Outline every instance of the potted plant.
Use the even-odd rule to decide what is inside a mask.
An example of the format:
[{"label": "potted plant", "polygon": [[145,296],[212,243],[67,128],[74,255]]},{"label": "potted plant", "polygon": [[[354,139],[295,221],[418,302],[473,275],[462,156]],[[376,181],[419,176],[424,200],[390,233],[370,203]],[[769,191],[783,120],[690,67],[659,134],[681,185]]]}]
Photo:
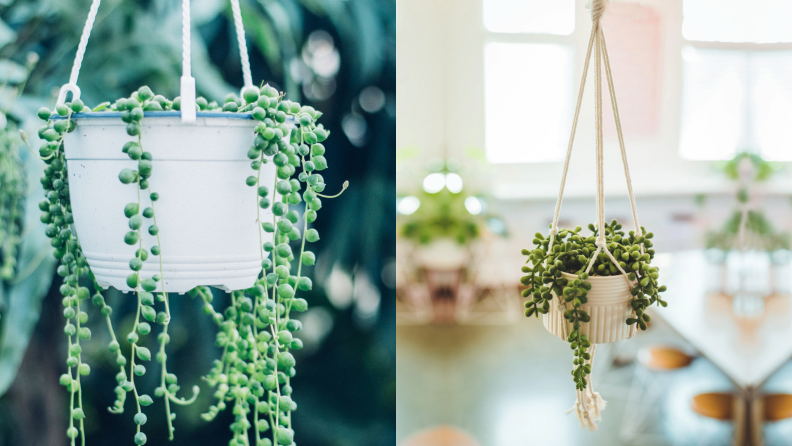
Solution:
[{"label": "potted plant", "polygon": [[765,288],[772,292],[788,292],[788,287],[784,280],[789,257],[790,243],[790,233],[776,230],[759,205],[761,198],[757,185],[771,178],[780,168],[778,164],[765,161],[760,155],[750,152],[740,152],[732,159],[718,166],[729,179],[737,183],[736,198],[736,208],[720,229],[710,231],[706,234],[705,245],[708,250],[708,260],[719,266],[716,291],[735,295],[741,287],[742,283],[726,283],[726,277],[734,279],[745,276],[752,282],[756,275],[746,268],[744,272],[738,267],[731,273],[727,272],[728,264],[727,259],[732,259],[734,264],[751,263],[751,260],[740,261],[742,257],[760,256],[766,258],[770,264],[770,273],[765,284],[761,284],[760,288]]},{"label": "potted plant", "polygon": [[[658,294],[667,289],[659,284],[659,269],[650,265],[655,254],[651,240],[654,235],[639,224],[638,218],[605,39],[600,20],[606,4],[605,0],[593,0],[589,5],[593,23],[568,147],[564,164],[559,193],[549,234],[536,233],[533,242],[536,248],[521,250],[528,258],[522,270],[526,275],[521,278],[523,297],[530,298],[525,303],[527,317],[543,315],[544,325],[550,332],[568,342],[574,354],[572,375],[575,383],[577,399],[572,409],[583,428],[595,430],[606,402],[592,388],[590,375],[596,344],[613,342],[634,336],[637,328],[645,330],[650,319],[646,311],[650,305],[668,305]],[[580,226],[572,230],[560,229],[558,223],[564,190],[585,83],[592,51],[595,56],[596,176],[597,222],[589,225],[590,235],[583,234]],[[626,233],[617,221],[606,222],[604,203],[604,162],[602,108],[602,69],[604,65],[635,229]]]},{"label": "potted plant", "polygon": [[[59,265],[68,349],[67,369],[60,380],[70,394],[70,425],[66,432],[73,446],[78,436],[85,443],[81,377],[90,373],[90,366],[81,359],[82,346],[91,338],[86,301],[91,301],[106,321],[112,338],[109,348],[118,366],[116,400],[109,412],[124,413],[128,397],[134,400],[135,445],[146,444],[144,408],[155,401],[139,387],[139,377],[147,373],[152,358],[159,364],[159,384],[152,393],[164,403],[171,440],[174,434],[172,405],[192,404],[199,390],[195,385],[191,399],[179,396],[178,378],[167,370],[168,325],[171,319],[168,292],[187,293],[202,300],[204,311],[218,325],[217,343],[223,354],[204,379],[215,389],[216,402],[202,416],[208,421],[231,405],[234,416],[232,445],[267,445],[293,445],[292,414],[298,405],[291,398],[290,378],[296,373],[292,351],[303,347],[296,335],[302,324],[292,316],[308,307],[298,293],[313,288],[302,267],[313,265],[316,257],[306,246],[320,237],[310,225],[321,208],[325,184],[320,172],[328,167],[323,142],[330,134],[317,122],[322,113],[287,99],[272,86],[251,87],[238,2],[233,2],[246,85],[240,98],[230,94],[222,105],[195,97],[194,82],[189,75],[189,2],[185,2],[185,70],[180,97],[170,100],[143,86],[130,96],[89,109],[80,99],[75,76],[61,91],[55,110],[41,109],[38,115],[47,123],[38,130],[43,142],[37,154],[47,165],[41,181],[48,196],[38,204]],[[125,352],[110,320],[111,309],[101,292],[109,286],[134,293],[137,309],[132,330],[123,335],[129,350]],[[208,285],[231,291],[231,304],[222,313],[215,310]],[[94,2],[75,64],[77,74],[98,2]],[[160,327],[155,347],[149,338]]]},{"label": "potted plant", "polygon": [[572,373],[579,399],[573,408],[584,427],[594,429],[606,402],[591,388],[590,374],[596,344],[614,342],[634,337],[637,328],[646,330],[650,317],[645,310],[651,305],[668,305],[659,295],[667,289],[659,283],[659,269],[650,265],[655,254],[651,241],[653,234],[641,227],[642,236],[632,231],[626,234],[616,220],[605,224],[605,243],[610,254],[606,253],[598,246],[599,230],[594,224],[589,224],[590,236],[583,235],[580,225],[572,230],[561,229],[556,235],[536,233],[533,242],[537,247],[521,251],[528,258],[522,270],[526,275],[522,277],[521,284],[526,287],[521,294],[528,299],[525,303],[527,317],[543,315],[543,324],[548,331],[569,343],[574,355]]}]

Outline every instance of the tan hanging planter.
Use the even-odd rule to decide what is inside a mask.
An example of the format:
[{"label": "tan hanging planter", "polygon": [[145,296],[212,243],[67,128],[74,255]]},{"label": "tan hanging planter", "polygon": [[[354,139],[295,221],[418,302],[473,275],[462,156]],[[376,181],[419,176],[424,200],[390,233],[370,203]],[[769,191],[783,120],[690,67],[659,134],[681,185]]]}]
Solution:
[{"label": "tan hanging planter", "polygon": [[[567,412],[575,414],[583,428],[595,431],[606,403],[592,387],[591,370],[597,344],[614,342],[635,336],[638,328],[645,329],[650,319],[644,312],[651,304],[667,305],[657,294],[666,290],[658,284],[659,273],[657,268],[649,265],[654,254],[651,241],[652,233],[646,233],[639,223],[606,44],[600,21],[607,0],[591,0],[592,27],[559,192],[549,236],[538,233],[534,242],[536,249],[522,251],[529,257],[522,283],[527,287],[522,296],[533,298],[526,302],[526,316],[542,314],[544,327],[551,333],[569,343],[575,357],[572,374],[576,387],[577,398],[574,406]],[[579,227],[572,230],[559,230],[558,223],[566,179],[590,61],[594,52],[595,72],[597,206],[597,225],[588,225],[593,234],[586,236]],[[626,234],[618,222],[605,223],[604,196],[602,100],[602,69],[604,65],[626,180],[635,230]]]},{"label": "tan hanging planter", "polygon": [[[628,282],[620,275],[603,277],[595,276],[588,279],[592,286],[587,295],[588,302],[582,305],[582,310],[587,312],[592,319],[587,323],[581,325],[581,333],[586,336],[591,343],[598,344],[614,342],[634,337],[637,331],[636,324],[626,325],[626,319],[632,317],[634,313],[630,303],[633,299]],[[552,299],[549,313],[543,315],[543,324],[548,331],[565,341],[572,330],[572,323],[564,319],[562,311],[558,311],[559,299]],[[563,272],[561,276],[569,280],[574,280],[576,276]]]}]

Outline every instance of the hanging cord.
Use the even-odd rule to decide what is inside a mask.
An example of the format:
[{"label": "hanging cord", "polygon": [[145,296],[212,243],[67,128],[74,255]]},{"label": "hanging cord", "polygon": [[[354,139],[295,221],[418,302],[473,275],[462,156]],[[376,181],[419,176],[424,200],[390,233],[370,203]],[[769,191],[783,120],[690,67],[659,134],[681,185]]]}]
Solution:
[{"label": "hanging cord", "polygon": [[191,29],[190,6],[190,0],[182,0],[182,74],[180,84],[180,110],[183,123],[194,123],[196,120],[196,93],[195,80],[191,73]]},{"label": "hanging cord", "polygon": [[79,99],[80,95],[80,90],[77,84],[79,74],[88,42],[97,14],[101,0],[93,0],[89,12],[80,40],[68,83],[61,87],[56,104],[63,104],[69,91],[73,94],[73,99]]},{"label": "hanging cord", "polygon": [[244,82],[243,91],[247,87],[253,86],[251,71],[248,53],[245,40],[245,33],[243,25],[239,0],[231,0],[232,9],[236,31],[242,67],[243,77]]},{"label": "hanging cord", "polygon": [[[563,196],[564,189],[574,141],[575,134],[582,102],[589,65],[591,58],[592,51],[596,29],[597,28],[593,26],[586,54],[580,87],[573,119],[572,128],[565,160],[562,176],[560,188],[556,204],[554,216],[549,236],[548,253],[552,253],[555,237],[558,231],[558,222]],[[562,333],[566,341],[569,335],[567,325],[564,319],[564,314],[567,309],[566,302],[558,297],[557,300],[556,310],[560,312]]]},{"label": "hanging cord", "polygon": [[[602,104],[602,64],[605,64],[605,72],[617,130],[635,228],[635,238],[642,236],[633,192],[613,83],[612,75],[603,32],[599,24],[605,8],[605,0],[591,0],[588,6],[591,12],[592,30],[587,51],[578,99],[573,120],[573,124],[563,170],[561,183],[550,233],[550,240],[548,244],[548,253],[552,253],[553,246],[558,229],[558,222],[563,195],[581,103],[592,50],[595,45],[595,98],[597,193],[596,197],[598,234],[595,244],[598,246],[584,272],[589,273],[600,254],[604,252],[624,278],[630,288],[634,285],[629,279],[628,273],[621,267],[608,248],[605,233],[604,186],[604,162]],[[600,412],[606,407],[606,402],[593,388],[590,374],[586,379],[588,384],[585,389],[576,391],[577,399],[574,406],[567,413],[574,412],[582,427],[591,430],[597,430],[596,422],[602,418]],[[566,303],[560,303],[560,296],[557,308],[561,315],[562,334],[568,339],[568,329],[562,313],[566,311]],[[597,345],[592,344],[589,365],[593,367],[594,353]],[[636,271],[636,278],[641,276]]]},{"label": "hanging cord", "polygon": [[558,222],[569,165],[580,111],[590,62],[596,29],[593,25],[586,54],[580,87],[573,119],[572,128],[565,159],[559,193],[557,199],[554,215],[550,232],[550,239],[548,249],[548,253],[552,252],[553,245],[555,236],[558,231]]},{"label": "hanging cord", "polygon": [[[600,252],[604,252],[622,274],[630,287],[632,286],[627,274],[612,255],[607,247],[605,235],[604,208],[604,160],[603,137],[602,106],[602,51],[601,39],[602,33],[598,22],[594,25],[597,29],[594,37],[596,41],[595,56],[595,97],[596,143],[597,189],[597,215],[598,233],[596,243],[597,249],[591,259],[585,271],[589,273]],[[592,17],[594,17],[596,5],[602,6],[602,0],[595,0],[592,5]],[[600,7],[599,12],[598,18],[603,13]]]},{"label": "hanging cord", "polygon": [[[613,114],[618,137],[621,155],[623,163],[629,199],[630,199],[631,209],[635,227],[635,236],[637,238],[643,235],[637,213],[637,207],[634,196],[623,135],[620,119],[612,74],[604,33],[600,30],[600,37],[602,53],[609,90]],[[641,245],[641,253],[643,254],[643,245]]]},{"label": "hanging cord", "polygon": [[[597,195],[596,200],[597,204],[598,234],[596,245],[601,249],[607,249],[605,245],[606,241],[605,235],[604,214],[604,186],[603,163],[604,159],[603,148],[602,98],[602,89],[601,68],[602,60],[600,38],[601,34],[598,29],[596,36],[596,41],[595,93],[595,111],[596,133],[596,153]],[[592,16],[594,13],[592,5]]]}]

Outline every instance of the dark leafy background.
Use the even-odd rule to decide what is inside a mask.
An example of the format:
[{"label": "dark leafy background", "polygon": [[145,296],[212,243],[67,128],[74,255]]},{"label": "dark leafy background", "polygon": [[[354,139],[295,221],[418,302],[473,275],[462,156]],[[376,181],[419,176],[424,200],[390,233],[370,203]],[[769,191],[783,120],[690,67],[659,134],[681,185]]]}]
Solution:
[{"label": "dark leafy background", "polygon": [[[241,0],[254,80],[264,80],[287,92],[287,98],[309,104],[326,113],[321,121],[333,133],[327,143],[330,168],[325,176],[330,192],[349,179],[350,187],[340,198],[326,202],[315,225],[322,235],[313,291],[308,298],[313,310],[304,316],[306,348],[298,353],[298,373],[293,382],[295,400],[300,404],[295,416],[296,443],[302,445],[392,445],[395,441],[395,334],[394,330],[395,182],[395,0]],[[53,279],[53,262],[44,254],[50,249],[38,219],[40,162],[23,153],[30,186],[19,270],[26,269],[24,280],[6,282],[0,292],[0,445],[67,445],[67,393],[57,382],[65,367],[65,342],[57,278]],[[181,2],[174,0],[105,0],[101,5],[80,76],[82,99],[90,106],[126,95],[144,84],[167,97],[176,97],[181,69]],[[90,0],[0,0],[0,79],[20,88],[30,51],[41,58],[30,74],[23,95],[12,100],[5,87],[0,102],[10,121],[34,135],[38,124],[35,112],[40,106],[53,106],[56,89],[66,83]],[[175,445],[227,445],[230,413],[207,425],[199,416],[211,402],[211,392],[200,379],[219,353],[214,344],[215,327],[187,295],[172,297],[174,312],[170,361],[185,389],[199,383],[203,391],[195,405],[178,410]],[[217,101],[241,88],[241,70],[229,3],[222,0],[193,0],[193,72],[201,95]],[[93,368],[85,382],[88,445],[133,444],[132,412],[111,416],[105,408],[112,403],[115,369],[106,350],[108,335],[91,308],[93,338],[84,352]],[[107,295],[119,333],[128,332],[133,305],[128,297],[110,290]],[[163,410],[156,403],[149,409],[149,444],[167,444]],[[217,306],[224,305],[225,297],[217,292]]]}]

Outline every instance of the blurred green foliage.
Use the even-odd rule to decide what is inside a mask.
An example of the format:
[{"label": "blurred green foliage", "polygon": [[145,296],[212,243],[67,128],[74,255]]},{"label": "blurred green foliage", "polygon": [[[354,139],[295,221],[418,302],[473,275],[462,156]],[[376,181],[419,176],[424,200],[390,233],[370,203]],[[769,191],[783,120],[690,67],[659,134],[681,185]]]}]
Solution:
[{"label": "blurred green foliage", "polygon": [[[736,249],[754,249],[766,251],[790,250],[792,238],[789,233],[777,231],[761,209],[756,208],[753,187],[757,183],[767,181],[772,175],[780,170],[780,164],[766,161],[759,154],[748,152],[740,152],[732,159],[717,165],[727,177],[738,184],[736,200],[739,204],[736,209],[720,229],[709,231],[705,236],[705,247],[726,251]],[[741,226],[744,226],[743,239],[740,240]]]},{"label": "blurred green foliage", "polygon": [[[302,321],[313,334],[298,359],[303,367],[292,382],[300,407],[295,417],[296,442],[301,445],[392,445],[395,441],[395,293],[389,273],[395,253],[395,0],[241,0],[254,81],[264,80],[287,92],[287,97],[325,111],[322,121],[335,135],[327,144],[333,170],[325,177],[330,192],[349,179],[350,187],[341,198],[330,201],[315,227],[324,235],[318,245],[315,287],[309,299],[313,308]],[[58,383],[65,343],[57,294],[58,278],[51,284],[53,263],[38,218],[37,204],[42,190],[38,182],[43,164],[22,152],[29,189],[17,268],[20,282],[5,283],[0,298],[17,305],[5,306],[0,321],[0,394],[14,381],[7,394],[0,399],[0,445],[64,445],[67,401]],[[177,96],[181,66],[181,2],[173,0],[103,0],[78,81],[85,104],[92,105],[127,94],[144,84],[163,95]],[[31,51],[41,58],[29,77],[24,94],[13,100],[13,87],[0,93],[0,107],[8,106],[8,119],[34,136],[37,126],[36,109],[53,104],[57,90],[67,79],[89,7],[90,0],[0,0],[0,82],[7,77],[17,87],[28,77],[25,68]],[[242,75],[228,0],[192,0],[192,70],[200,94],[219,101],[242,86]],[[104,326],[90,327],[95,336],[84,353],[95,366],[85,383],[88,445],[114,445],[134,429],[132,420],[106,412],[113,399],[114,366],[106,352],[107,336]],[[188,296],[172,297],[171,347],[174,367],[186,386],[203,384],[200,377],[208,371],[219,350],[214,345],[215,327]],[[208,425],[199,418],[212,397],[205,390],[197,403],[178,414],[175,444],[226,444],[230,436],[227,418]],[[122,332],[129,329],[135,303],[112,289],[106,297],[115,310],[113,323]],[[150,432],[167,435],[163,416],[154,405],[148,424]],[[355,278],[351,290],[325,283],[335,270]],[[373,316],[362,309],[373,298],[378,299]],[[226,305],[227,295],[216,292],[217,309]],[[349,304],[342,304],[338,294],[349,293]]]},{"label": "blurred green foliage", "polygon": [[433,194],[423,192],[420,196],[421,204],[417,211],[409,216],[403,217],[404,221],[400,230],[404,237],[420,244],[426,244],[441,238],[449,238],[461,245],[466,244],[479,237],[484,222],[482,218],[470,214],[466,209],[464,203],[466,194],[453,193],[445,189]]}]

